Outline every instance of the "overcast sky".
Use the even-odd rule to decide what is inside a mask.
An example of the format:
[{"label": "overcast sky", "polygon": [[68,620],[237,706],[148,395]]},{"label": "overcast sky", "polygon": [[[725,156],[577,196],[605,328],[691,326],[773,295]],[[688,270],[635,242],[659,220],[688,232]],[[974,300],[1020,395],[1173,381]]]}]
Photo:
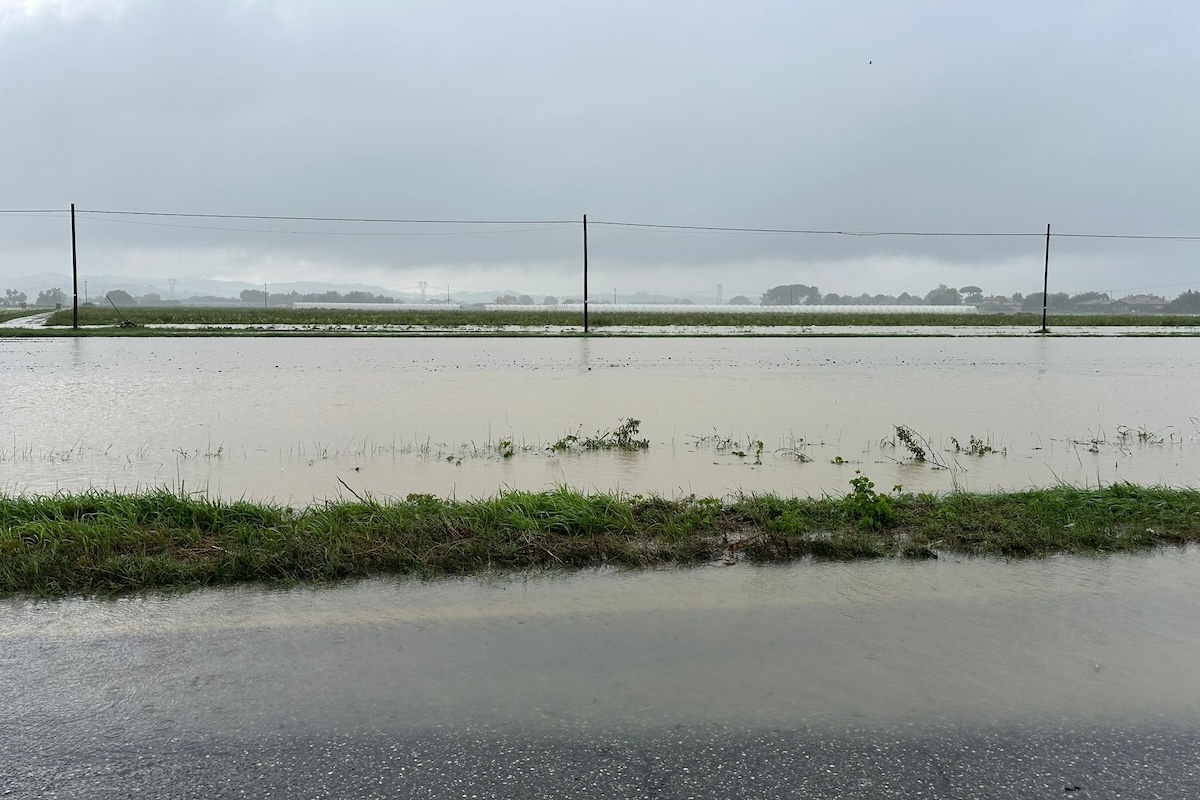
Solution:
[{"label": "overcast sky", "polygon": [[[189,276],[267,281],[303,279],[364,282],[402,290],[423,280],[440,287],[579,293],[580,228],[540,221],[576,220],[860,231],[1027,232],[1200,235],[1200,4],[1178,0],[977,3],[958,0],[779,2],[689,0],[340,2],[0,0],[0,209],[78,208],[220,214],[539,221],[523,226],[334,224],[80,215],[80,274],[120,274],[152,280]],[[1006,294],[1040,287],[1044,240],[1039,238],[849,237],[668,232],[591,225],[590,254],[596,292],[634,291],[758,293],[779,282],[804,282],[828,292],[923,292],[940,282]],[[1051,243],[1052,290],[1149,290],[1170,295],[1199,286],[1200,243],[1064,239]],[[65,219],[0,215],[0,275],[70,275],[69,226]]]}]

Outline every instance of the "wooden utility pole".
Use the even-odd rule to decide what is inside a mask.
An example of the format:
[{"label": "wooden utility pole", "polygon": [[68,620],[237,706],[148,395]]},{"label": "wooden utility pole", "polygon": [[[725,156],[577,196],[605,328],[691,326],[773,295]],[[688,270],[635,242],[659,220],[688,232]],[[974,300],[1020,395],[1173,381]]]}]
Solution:
[{"label": "wooden utility pole", "polygon": [[588,245],[587,222],[587,215],[583,214],[583,325],[585,334],[589,332],[588,303]]},{"label": "wooden utility pole", "polygon": [[78,293],[77,257],[76,236],[75,211],[75,204],[71,203],[71,234],[72,256],[73,292],[73,329],[78,331],[78,312],[79,308]]},{"label": "wooden utility pole", "polygon": [[1043,293],[1043,304],[1041,333],[1048,333],[1047,322],[1048,292],[1048,269],[1049,265],[1050,233],[1050,225],[1048,222],[1046,231],[1045,248],[1044,282]]}]

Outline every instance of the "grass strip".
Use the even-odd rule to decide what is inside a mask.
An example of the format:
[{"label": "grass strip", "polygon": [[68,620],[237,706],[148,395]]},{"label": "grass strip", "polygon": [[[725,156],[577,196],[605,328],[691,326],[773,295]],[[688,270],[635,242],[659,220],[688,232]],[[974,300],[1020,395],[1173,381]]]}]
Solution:
[{"label": "grass strip", "polygon": [[331,502],[298,509],[155,490],[137,494],[93,492],[47,496],[0,496],[0,595],[105,595],[253,582],[278,585],[392,575],[431,577],[498,571],[601,566],[647,567],[743,560],[767,562],[807,559],[929,558],[944,553],[1014,557],[1135,551],[1200,541],[1200,491],[1118,484],[1096,489],[1062,487],[996,494],[876,494],[865,476],[843,497],[797,498],[748,494],[727,500],[583,494],[567,489],[536,493],[510,492],[489,499],[458,501],[413,494],[403,500]]},{"label": "grass strip", "polygon": [[[121,310],[125,317],[138,325],[169,324],[210,325],[322,325],[468,327],[528,326],[533,327],[581,326],[580,314],[572,312],[438,311],[368,311],[319,309],[192,307],[169,306],[165,307],[134,307]],[[857,313],[837,314],[773,313],[769,314],[696,312],[689,314],[591,311],[589,322],[593,327],[630,326],[702,327],[719,326],[781,327],[786,326],[958,326],[981,327],[1013,326],[1040,327],[1041,314],[887,314]],[[1178,327],[1200,325],[1200,317],[1183,315],[1051,315],[1047,322],[1052,326],[1090,326]],[[122,321],[110,306],[81,306],[78,317],[81,326],[114,325]],[[53,313],[46,324],[50,326],[70,326],[73,320],[70,308]]]}]

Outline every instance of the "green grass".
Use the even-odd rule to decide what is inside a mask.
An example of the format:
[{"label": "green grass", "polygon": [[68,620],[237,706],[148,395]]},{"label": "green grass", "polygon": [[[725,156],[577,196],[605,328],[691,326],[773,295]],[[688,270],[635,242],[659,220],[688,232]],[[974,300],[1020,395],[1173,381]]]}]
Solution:
[{"label": "green grass", "polygon": [[334,581],[380,575],[443,576],[498,571],[600,566],[646,567],[740,560],[767,562],[801,559],[927,558],[942,553],[1013,557],[1133,551],[1200,542],[1200,491],[1118,485],[1097,489],[1062,487],[1001,494],[877,494],[863,477],[845,497],[804,499],[755,494],[730,499],[587,495],[564,489],[541,493],[510,492],[488,499],[461,502],[414,494],[403,500],[329,503],[298,509],[158,491],[129,495],[101,492],[40,497],[0,496],[0,595],[104,595],[254,582],[276,585]]},{"label": "green grass", "polygon": [[[580,314],[563,312],[407,311],[396,312],[275,308],[208,308],[171,306],[167,307],[137,307],[121,310],[125,316],[137,324],[246,325],[400,325],[446,327],[479,326],[491,328],[499,326],[581,326]],[[922,314],[902,315],[874,314],[749,314],[736,312],[677,314],[597,311],[590,314],[589,323],[598,329],[617,325],[638,326],[870,326],[893,325],[915,326],[1040,327],[1041,319],[1038,314],[965,314],[943,315]],[[1179,315],[1051,315],[1049,326],[1107,326],[1174,327],[1200,325],[1200,317]],[[80,308],[80,326],[115,325],[120,319],[111,308],[100,306]],[[73,323],[70,308],[54,313],[47,324],[54,326],[69,326]]]}]

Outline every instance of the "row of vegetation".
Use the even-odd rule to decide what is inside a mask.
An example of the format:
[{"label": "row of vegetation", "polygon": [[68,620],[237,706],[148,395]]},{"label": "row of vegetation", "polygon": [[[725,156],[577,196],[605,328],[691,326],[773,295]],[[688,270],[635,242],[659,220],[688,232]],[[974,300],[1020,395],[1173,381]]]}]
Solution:
[{"label": "row of vegetation", "polygon": [[[477,327],[489,329],[507,326],[538,328],[581,325],[578,312],[459,311],[383,311],[269,308],[135,307],[122,309],[120,317],[111,307],[80,307],[79,319],[81,326],[111,326],[119,324],[123,317],[139,325],[177,324],[203,326],[240,325],[351,326]],[[1039,314],[908,314],[901,316],[880,313],[830,314],[806,314],[798,307],[796,313],[710,313],[678,314],[592,311],[588,322],[596,328],[616,326],[763,326],[774,327],[877,326],[886,325],[923,326],[1040,327],[1041,319]],[[1198,322],[1195,316],[1133,315],[1075,315],[1051,316],[1049,325],[1092,326],[1130,325],[1163,327],[1194,326]],[[72,312],[67,308],[50,316],[48,326],[71,326]]]},{"label": "row of vegetation", "polygon": [[809,498],[749,495],[729,499],[588,495],[565,489],[541,493],[509,492],[488,500],[455,501],[420,494],[382,503],[367,497],[298,509],[159,491],[130,495],[101,492],[43,497],[0,496],[0,595],[102,595],[255,582],[276,585],[394,575],[429,577],[511,570],[579,568],[604,566],[639,567],[716,563],[935,557],[942,553],[1018,557],[1065,553],[1112,553],[1200,542],[1200,491],[1116,485],[1094,489],[1060,487],[1002,494],[877,492],[868,477],[857,473],[844,497]]}]

